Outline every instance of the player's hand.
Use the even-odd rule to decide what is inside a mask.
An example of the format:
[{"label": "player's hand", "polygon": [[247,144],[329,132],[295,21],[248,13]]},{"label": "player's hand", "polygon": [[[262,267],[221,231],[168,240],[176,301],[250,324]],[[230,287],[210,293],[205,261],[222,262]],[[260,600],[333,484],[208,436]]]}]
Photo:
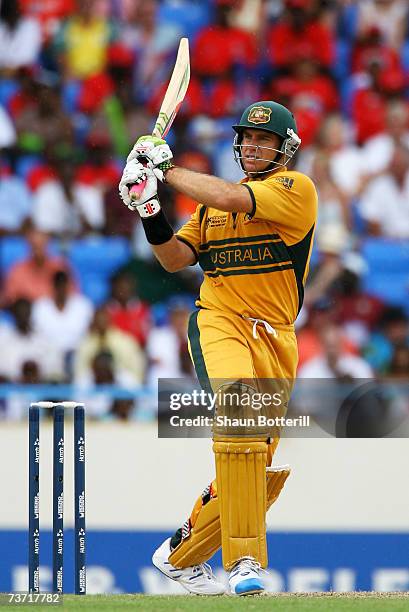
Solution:
[{"label": "player's hand", "polygon": [[[157,178],[151,169],[144,166],[134,158],[127,163],[123,172],[119,185],[119,191],[121,199],[128,208],[133,211],[137,210],[141,217],[148,217],[153,216],[158,213],[161,208],[157,194]],[[138,200],[134,202],[131,199],[130,190],[132,185],[140,183],[146,181],[145,187]]]},{"label": "player's hand", "polygon": [[128,156],[127,161],[144,157],[148,160],[148,166],[153,169],[156,176],[160,181],[164,181],[164,172],[172,166],[171,160],[173,157],[173,153],[165,140],[149,135],[139,138]]},{"label": "player's hand", "polygon": [[126,163],[119,185],[119,194],[125,205],[129,207],[132,204],[130,194],[130,189],[132,185],[142,183],[146,178],[146,169],[136,158]]}]

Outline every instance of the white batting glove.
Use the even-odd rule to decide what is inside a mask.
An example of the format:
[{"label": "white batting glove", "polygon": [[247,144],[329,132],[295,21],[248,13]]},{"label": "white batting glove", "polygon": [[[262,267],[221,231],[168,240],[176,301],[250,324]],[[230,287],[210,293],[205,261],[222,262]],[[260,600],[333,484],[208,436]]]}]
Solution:
[{"label": "white batting glove", "polygon": [[144,157],[148,160],[148,166],[153,169],[155,175],[162,183],[165,179],[164,172],[172,166],[171,159],[173,158],[173,154],[170,148],[164,140],[153,136],[141,136],[138,140],[128,156],[127,161]]},{"label": "white batting glove", "polygon": [[121,198],[126,206],[131,205],[130,189],[132,185],[140,183],[146,179],[146,168],[140,163],[135,159],[128,162],[125,167],[119,184],[119,193]]},{"label": "white batting glove", "polygon": [[[142,166],[135,158],[127,163],[123,172],[119,186],[119,190],[120,196],[126,206],[132,211],[137,211],[141,217],[148,217],[153,216],[158,213],[161,208],[157,194],[157,179],[153,172],[150,168]],[[139,184],[144,181],[146,181],[145,187],[139,198],[133,202],[130,191],[133,184]]]}]

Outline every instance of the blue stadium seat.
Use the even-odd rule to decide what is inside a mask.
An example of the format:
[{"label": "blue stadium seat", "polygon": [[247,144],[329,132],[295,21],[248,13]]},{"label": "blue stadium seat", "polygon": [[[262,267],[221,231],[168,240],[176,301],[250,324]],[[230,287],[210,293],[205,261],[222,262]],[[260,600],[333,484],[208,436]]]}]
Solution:
[{"label": "blue stadium seat", "polygon": [[18,82],[12,79],[2,78],[0,81],[0,104],[7,109],[9,101],[15,93],[19,90]]},{"label": "blue stadium seat", "polygon": [[29,253],[29,248],[25,239],[20,236],[10,236],[6,237],[3,237],[0,242],[0,268],[3,274],[7,272],[13,264],[26,258]]},{"label": "blue stadium seat", "polygon": [[128,240],[122,237],[112,237],[92,236],[81,239],[72,242],[69,252],[69,259],[73,267],[80,272],[93,272],[103,274],[109,276],[113,273],[131,257],[131,250]]},{"label": "blue stadium seat", "polygon": [[159,13],[159,21],[163,24],[173,24],[181,28],[183,36],[187,36],[191,44],[195,36],[199,30],[207,25],[210,21],[210,6],[205,2],[201,1],[193,2],[183,2],[171,0],[165,2],[160,4]]},{"label": "blue stadium seat", "polygon": [[81,85],[80,81],[68,80],[65,84],[62,90],[62,103],[65,113],[72,114],[77,111],[78,101],[81,91]]},{"label": "blue stadium seat", "polygon": [[39,155],[31,154],[26,154],[28,155],[23,155],[18,158],[16,165],[16,174],[23,179],[26,180],[30,172],[42,164],[42,159]]},{"label": "blue stadium seat", "polygon": [[406,40],[403,44],[401,48],[401,60],[403,67],[405,71],[409,71],[409,40]]},{"label": "blue stadium seat", "polygon": [[98,305],[107,298],[109,289],[109,279],[118,269],[130,259],[131,255],[131,249],[128,241],[122,237],[110,237],[92,236],[72,242],[68,255],[69,260],[80,283],[81,290]]},{"label": "blue stadium seat", "polygon": [[311,254],[310,262],[309,266],[310,270],[312,270],[318,265],[320,257],[320,254],[318,248],[314,242],[313,248]]},{"label": "blue stadium seat", "polygon": [[80,288],[82,293],[87,297],[96,305],[100,305],[106,301],[109,296],[109,291],[110,287],[108,279],[104,276],[99,274],[93,274],[82,273],[80,280]]},{"label": "blue stadium seat", "polygon": [[381,238],[371,238],[365,240],[362,245],[362,254],[368,265],[368,271],[364,278],[364,287],[368,292],[379,296],[389,303],[404,306],[409,313],[409,241],[397,241]]},{"label": "blue stadium seat", "polygon": [[338,34],[341,38],[346,39],[352,40],[356,38],[357,34],[359,13],[359,7],[355,4],[351,4],[345,7],[340,13],[337,26],[338,30]]},{"label": "blue stadium seat", "polygon": [[[3,274],[7,273],[11,266],[20,261],[28,257],[30,250],[27,241],[21,236],[8,236],[0,239],[0,269]],[[50,255],[58,255],[60,251],[57,241],[50,241],[48,251]]]},{"label": "blue stadium seat", "polygon": [[331,69],[333,74],[338,81],[343,81],[349,77],[350,71],[350,67],[352,47],[350,41],[338,39],[336,42],[336,50],[335,59]]}]

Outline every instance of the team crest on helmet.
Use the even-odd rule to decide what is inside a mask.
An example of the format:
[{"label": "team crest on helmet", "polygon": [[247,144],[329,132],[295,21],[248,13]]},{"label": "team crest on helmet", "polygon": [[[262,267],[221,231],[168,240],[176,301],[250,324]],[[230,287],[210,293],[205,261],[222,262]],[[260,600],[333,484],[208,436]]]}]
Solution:
[{"label": "team crest on helmet", "polygon": [[254,106],[250,111],[248,115],[248,121],[255,124],[268,123],[270,120],[272,109],[262,106]]}]

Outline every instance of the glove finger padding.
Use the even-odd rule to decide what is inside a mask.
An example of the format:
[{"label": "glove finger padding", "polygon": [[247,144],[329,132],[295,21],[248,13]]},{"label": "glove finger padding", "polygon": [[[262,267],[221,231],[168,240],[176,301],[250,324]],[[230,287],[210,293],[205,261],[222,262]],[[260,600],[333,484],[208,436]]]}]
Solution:
[{"label": "glove finger padding", "polygon": [[[150,168],[155,168],[161,165],[162,163],[167,162],[173,158],[173,154],[167,143],[162,139],[151,136],[142,136],[136,143],[128,156],[127,162],[144,158],[147,162],[147,166]],[[158,176],[161,180],[163,179]]]},{"label": "glove finger padding", "polygon": [[141,205],[150,200],[157,195],[157,179],[152,171],[147,171],[146,176],[146,183],[145,187],[136,203],[139,205]]},{"label": "glove finger padding", "polygon": [[131,203],[131,199],[129,191],[131,185],[142,182],[146,179],[146,171],[143,165],[135,159],[127,163],[124,169],[119,185],[119,194],[125,205],[129,207]]},{"label": "glove finger padding", "polygon": [[152,217],[158,213],[161,209],[159,200],[157,194],[157,177],[148,169],[146,177],[146,185],[138,200],[133,203],[136,209],[142,218]]}]

